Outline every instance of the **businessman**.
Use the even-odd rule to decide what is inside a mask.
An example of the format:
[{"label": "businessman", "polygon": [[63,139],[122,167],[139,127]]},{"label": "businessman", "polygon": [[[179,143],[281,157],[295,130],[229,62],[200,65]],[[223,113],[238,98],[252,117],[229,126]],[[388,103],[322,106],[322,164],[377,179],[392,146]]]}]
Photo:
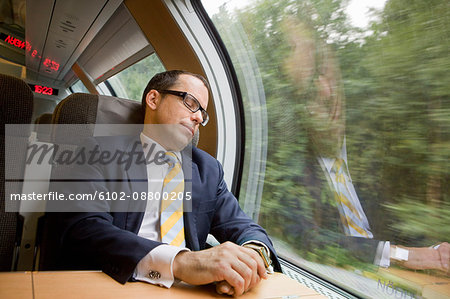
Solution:
[{"label": "businessman", "polygon": [[[139,200],[117,201],[97,200],[86,210],[58,215],[58,224],[61,228],[61,240],[60,261],[65,268],[84,269],[100,269],[121,283],[131,280],[138,280],[169,287],[178,279],[194,285],[216,283],[216,292],[237,296],[257,285],[260,280],[267,278],[267,271],[281,271],[274,248],[265,231],[244,214],[237,201],[224,182],[222,167],[218,161],[200,149],[188,146],[200,125],[206,125],[209,119],[207,111],[209,87],[207,81],[199,75],[177,70],[157,74],[149,82],[143,94],[142,103],[145,116],[144,127],[139,136],[122,136],[89,138],[80,148],[86,153],[97,154],[99,159],[85,159],[79,163],[73,163],[70,168],[70,180],[75,183],[53,184],[53,190],[66,194],[112,194],[128,196],[140,195]],[[206,250],[207,234],[212,234],[221,244]],[[101,158],[112,154],[119,159],[105,162]],[[125,156],[132,159],[124,163],[117,161]],[[147,200],[143,202],[143,193]]]}]

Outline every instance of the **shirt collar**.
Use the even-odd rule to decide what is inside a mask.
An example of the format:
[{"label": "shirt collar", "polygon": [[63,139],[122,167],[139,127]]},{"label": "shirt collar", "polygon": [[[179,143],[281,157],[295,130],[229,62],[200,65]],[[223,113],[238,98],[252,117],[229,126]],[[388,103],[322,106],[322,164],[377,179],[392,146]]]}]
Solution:
[{"label": "shirt collar", "polygon": [[[168,152],[161,145],[146,135],[142,132],[141,131],[140,137],[145,157],[149,158],[151,160],[155,157],[156,153],[161,152]],[[180,152],[172,152],[176,155],[180,162],[182,162],[182,157]],[[153,144],[155,145],[153,149],[150,153],[150,156],[147,156]]]}]

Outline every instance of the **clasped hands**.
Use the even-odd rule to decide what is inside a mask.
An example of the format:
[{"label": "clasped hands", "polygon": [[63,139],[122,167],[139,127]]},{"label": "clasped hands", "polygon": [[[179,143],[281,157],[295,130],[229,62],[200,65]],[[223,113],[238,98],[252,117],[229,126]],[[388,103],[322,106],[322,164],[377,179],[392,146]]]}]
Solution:
[{"label": "clasped hands", "polygon": [[192,252],[186,251],[180,252],[175,258],[173,264],[173,271],[174,277],[192,285],[201,285],[216,282],[216,291],[220,294],[225,294],[238,296],[249,290],[260,282],[261,279],[266,279],[267,275],[263,260],[255,250],[243,247],[230,242],[226,242],[206,250]]}]

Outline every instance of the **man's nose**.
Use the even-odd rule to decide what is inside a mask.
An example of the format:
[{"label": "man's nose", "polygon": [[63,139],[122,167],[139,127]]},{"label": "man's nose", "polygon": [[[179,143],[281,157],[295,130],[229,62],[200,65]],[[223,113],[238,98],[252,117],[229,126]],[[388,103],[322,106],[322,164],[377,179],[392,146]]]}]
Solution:
[{"label": "man's nose", "polygon": [[204,121],[203,120],[202,114],[200,110],[196,111],[198,112],[192,113],[191,120],[195,121],[199,124],[200,124]]}]

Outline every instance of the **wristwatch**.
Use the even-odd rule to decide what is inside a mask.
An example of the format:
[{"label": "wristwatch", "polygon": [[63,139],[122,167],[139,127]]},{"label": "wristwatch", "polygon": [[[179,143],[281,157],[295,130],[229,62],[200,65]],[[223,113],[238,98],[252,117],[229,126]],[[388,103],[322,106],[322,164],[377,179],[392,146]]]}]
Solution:
[{"label": "wristwatch", "polygon": [[273,272],[272,262],[266,249],[264,246],[255,244],[253,243],[249,243],[242,246],[249,248],[250,248],[256,251],[260,255],[264,262],[266,270],[269,273],[273,273],[274,271]]},{"label": "wristwatch", "polygon": [[390,258],[394,260],[402,262],[407,261],[408,261],[409,254],[409,250],[396,246],[391,246],[390,251]]}]

